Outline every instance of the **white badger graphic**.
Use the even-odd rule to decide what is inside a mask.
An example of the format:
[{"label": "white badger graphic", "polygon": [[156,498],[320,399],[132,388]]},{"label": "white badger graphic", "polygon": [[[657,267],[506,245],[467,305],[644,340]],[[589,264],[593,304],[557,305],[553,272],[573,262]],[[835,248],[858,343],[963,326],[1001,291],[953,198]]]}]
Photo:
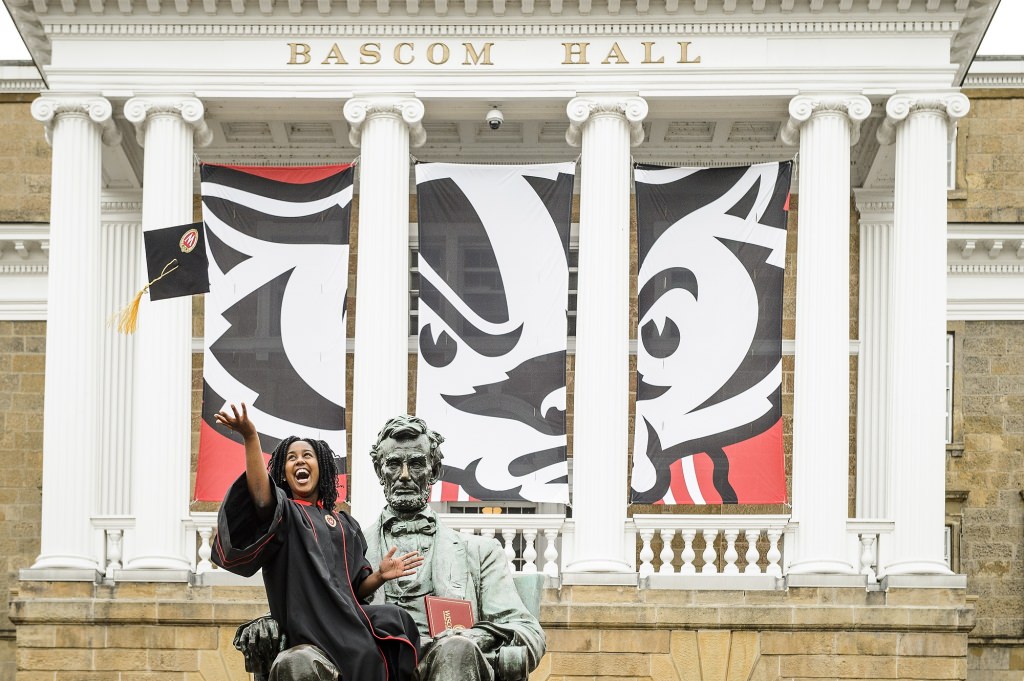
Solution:
[{"label": "white badger graphic", "polygon": [[[692,454],[702,450],[700,444],[686,448],[686,443],[714,438],[731,445],[725,434],[764,418],[776,405],[781,382],[781,355],[771,359],[758,373],[743,364],[762,340],[778,343],[781,332],[781,273],[784,266],[786,232],[783,225],[761,224],[766,211],[779,196],[780,163],[767,163],[743,169],[704,170],[695,168],[636,170],[638,201],[645,186],[675,184],[686,189],[686,200],[694,204],[677,211],[683,215],[657,235],[639,266],[638,291],[653,290],[660,280],[675,276],[676,286],[660,284],[661,297],[652,297],[646,310],[642,301],[637,363],[639,379],[632,479],[635,500],[677,502],[667,484],[665,465],[680,458],[687,492],[694,503],[706,503],[697,481]],[[751,265],[776,269],[775,320],[766,319],[761,299],[765,295],[752,278]],[[720,186],[703,194],[695,185],[708,175],[726,170],[732,186]],[[652,461],[649,454],[676,448],[672,455],[661,461]],[[665,333],[673,340],[660,351],[651,352]],[[760,335],[769,327],[774,326],[775,339]]]},{"label": "white badger graphic", "polygon": [[[574,163],[516,166],[421,164],[416,166],[419,212],[420,333],[416,413],[445,436],[445,480],[461,484],[459,498],[523,499],[541,502],[566,502],[567,492],[564,431],[566,323],[568,287],[567,240]],[[551,194],[557,194],[561,210],[553,210]],[[441,484],[434,488],[432,499],[441,499]]]}]

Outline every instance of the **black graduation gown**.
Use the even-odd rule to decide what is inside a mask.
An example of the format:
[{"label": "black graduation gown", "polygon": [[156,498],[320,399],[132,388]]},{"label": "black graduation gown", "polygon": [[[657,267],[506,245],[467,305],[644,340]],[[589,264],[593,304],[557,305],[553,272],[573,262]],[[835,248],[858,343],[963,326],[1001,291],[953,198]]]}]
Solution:
[{"label": "black graduation gown", "polygon": [[251,576],[261,567],[271,612],[288,636],[288,645],[311,644],[321,648],[347,681],[403,681],[410,678],[417,663],[419,635],[412,618],[400,607],[389,605],[368,605],[358,602],[357,587],[373,570],[364,556],[366,544],[357,522],[344,512],[327,512],[320,507],[288,498],[284,491],[272,483],[277,505],[269,523],[260,523],[243,474],[228,490],[218,516],[218,530],[213,542],[213,562],[236,574]]}]

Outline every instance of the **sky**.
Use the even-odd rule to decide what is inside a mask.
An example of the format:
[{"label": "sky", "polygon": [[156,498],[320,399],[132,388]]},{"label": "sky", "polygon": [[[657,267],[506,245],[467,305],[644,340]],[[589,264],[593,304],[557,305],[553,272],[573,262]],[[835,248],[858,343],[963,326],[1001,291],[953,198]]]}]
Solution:
[{"label": "sky", "polygon": [[[1024,55],[1024,38],[1019,28],[1024,26],[1024,0],[1002,0],[992,23],[979,50],[980,55]],[[26,60],[30,57],[4,6],[0,6],[0,60]]]}]

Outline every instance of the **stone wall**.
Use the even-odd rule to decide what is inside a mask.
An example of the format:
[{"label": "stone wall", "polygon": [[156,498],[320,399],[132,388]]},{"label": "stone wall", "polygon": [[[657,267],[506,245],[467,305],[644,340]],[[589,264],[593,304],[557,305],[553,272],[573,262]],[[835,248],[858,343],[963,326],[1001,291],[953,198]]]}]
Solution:
[{"label": "stone wall", "polygon": [[[977,597],[977,625],[970,635],[968,680],[973,681],[1020,681],[1024,676],[1024,501],[1024,321],[968,321],[949,324],[956,338],[954,401],[954,446],[947,461],[947,493],[961,497],[960,567],[968,577],[968,591]],[[971,101],[971,112],[958,124],[957,151],[957,188],[949,194],[948,221],[971,223],[1024,223],[1024,91],[1009,89],[964,90]]]},{"label": "stone wall", "polygon": [[[40,531],[45,328],[45,322],[22,322],[0,321],[0,459],[3,463],[3,474],[0,478],[0,593],[6,595],[9,589],[17,584],[18,569],[30,566],[39,552]],[[0,681],[15,681],[14,662],[15,627],[4,608],[0,613]]]},{"label": "stone wall", "polygon": [[51,169],[51,153],[43,133],[43,126],[30,115],[30,104],[36,95],[0,94],[0,156],[0,222],[45,222],[49,221]]},{"label": "stone wall", "polygon": [[[616,679],[638,681],[775,681],[779,679],[963,679],[966,669],[967,630],[973,625],[973,612],[961,589],[892,589],[888,592],[867,592],[862,588],[795,588],[788,591],[662,591],[620,587],[568,586],[545,591],[541,619],[548,636],[548,651],[530,681]],[[19,681],[243,681],[242,657],[230,644],[236,625],[266,610],[262,587],[193,587],[177,584],[122,584],[114,587],[77,583],[22,582],[12,602],[12,614],[18,625]]]},{"label": "stone wall", "polygon": [[962,454],[954,449],[947,463],[947,490],[967,492],[962,509],[961,570],[968,575],[968,591],[977,597],[977,626],[971,634],[971,679],[990,681],[1019,681],[1024,675],[1024,526],[1024,370],[1024,321],[972,321],[951,325],[955,334],[962,334],[961,356],[955,359],[955,370],[961,374],[962,393],[958,402],[962,417],[962,433],[954,433],[955,440],[962,436]]},{"label": "stone wall", "polygon": [[1013,223],[1024,222],[1024,98],[1020,90],[964,90],[971,102],[971,111],[958,123],[957,152],[957,189],[950,194],[948,221],[953,222],[986,223],[992,222]]}]

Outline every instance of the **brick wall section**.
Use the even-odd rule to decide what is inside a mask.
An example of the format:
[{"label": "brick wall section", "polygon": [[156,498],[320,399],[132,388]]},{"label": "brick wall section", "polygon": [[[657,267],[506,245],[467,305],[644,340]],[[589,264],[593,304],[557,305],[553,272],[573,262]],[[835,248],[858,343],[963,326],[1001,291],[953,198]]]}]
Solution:
[{"label": "brick wall section", "polygon": [[977,625],[972,634],[971,667],[985,671],[983,678],[996,680],[1024,678],[1024,573],[1020,570],[1024,552],[1024,452],[1024,321],[980,321],[963,323],[955,328],[963,333],[962,357],[955,359],[955,367],[962,375],[963,456],[947,458],[947,489],[968,491],[963,507],[962,569],[968,576],[969,592],[978,596]]},{"label": "brick wall section", "polygon": [[1015,223],[1024,222],[1024,99],[1017,90],[966,90],[965,94],[971,99],[971,111],[958,123],[957,154],[957,190],[950,195],[948,218],[949,222],[984,222]]},{"label": "brick wall section", "polygon": [[[44,377],[45,323],[0,321],[0,458],[5,472],[0,479],[0,589],[6,605],[8,589],[17,584],[18,569],[30,566],[39,552],[41,497],[43,385]],[[0,614],[0,681],[14,681],[14,627],[5,608]]]},{"label": "brick wall section", "polygon": [[0,189],[0,222],[45,222],[49,220],[51,170],[51,151],[45,140],[42,125],[32,118],[29,106],[35,95],[0,95],[0,138],[3,142],[0,146]]}]

